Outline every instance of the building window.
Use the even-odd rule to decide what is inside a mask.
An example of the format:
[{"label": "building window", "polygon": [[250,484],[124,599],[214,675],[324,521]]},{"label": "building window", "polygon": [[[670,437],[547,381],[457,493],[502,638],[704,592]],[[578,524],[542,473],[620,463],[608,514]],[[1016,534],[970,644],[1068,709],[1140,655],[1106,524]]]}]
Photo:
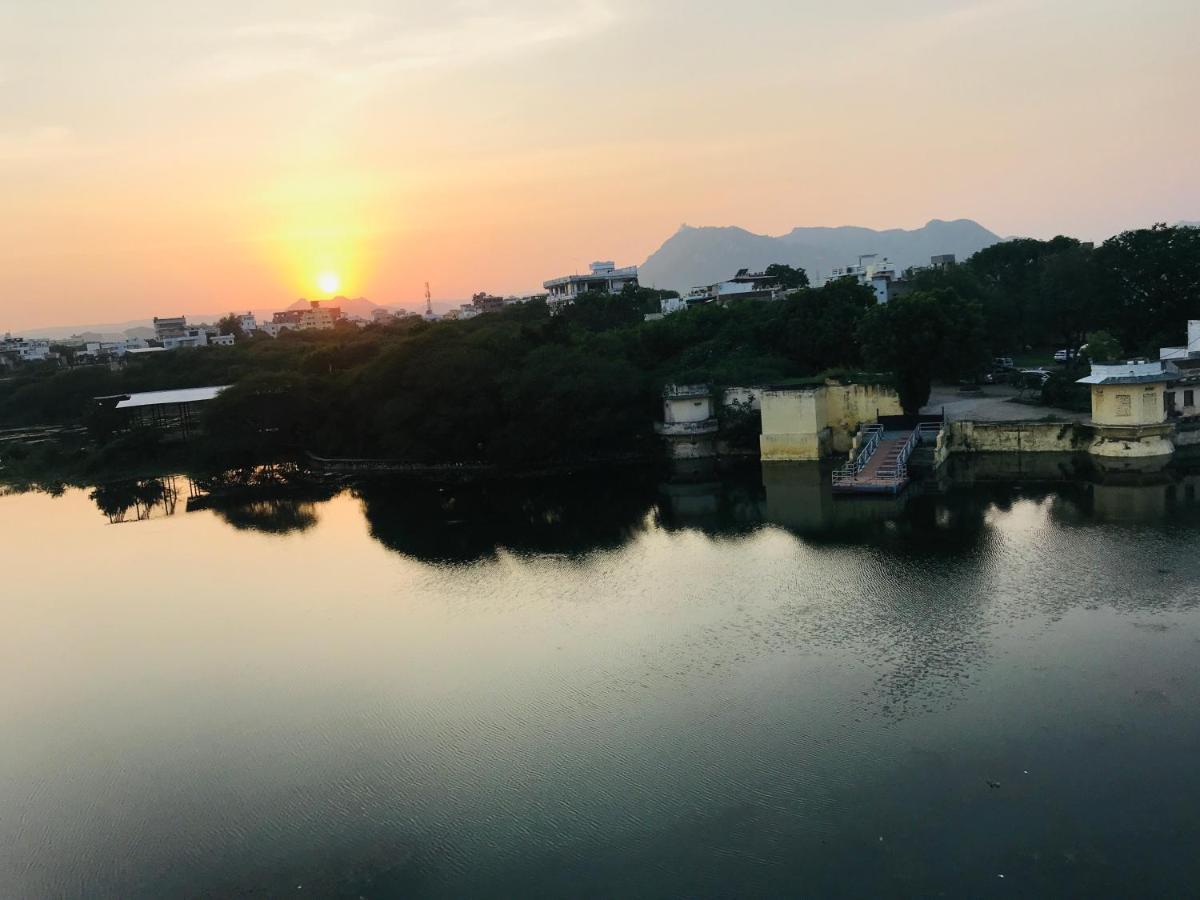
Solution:
[{"label": "building window", "polygon": [[1183,405],[1185,408],[1194,406],[1194,390],[1185,390],[1183,393]]},{"label": "building window", "polygon": [[1130,417],[1132,414],[1132,396],[1129,394],[1117,394],[1115,397],[1115,415],[1119,417]]}]

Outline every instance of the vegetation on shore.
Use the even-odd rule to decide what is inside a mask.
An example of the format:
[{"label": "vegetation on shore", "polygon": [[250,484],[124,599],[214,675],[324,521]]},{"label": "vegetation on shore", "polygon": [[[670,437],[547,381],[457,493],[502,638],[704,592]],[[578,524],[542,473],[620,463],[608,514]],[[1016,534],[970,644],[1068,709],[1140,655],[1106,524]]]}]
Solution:
[{"label": "vegetation on shore", "polygon": [[233,386],[206,407],[204,436],[191,451],[215,463],[239,464],[307,450],[324,456],[394,458],[428,463],[473,462],[532,467],[619,454],[652,454],[658,446],[649,424],[658,417],[658,393],[665,382],[753,385],[792,382],[835,370],[883,369],[891,372],[907,409],[925,403],[932,378],[976,378],[994,356],[1013,356],[1030,347],[1077,347],[1100,328],[1104,350],[1157,355],[1156,346],[1179,342],[1200,290],[1200,229],[1158,227],[1117,236],[1094,250],[1070,238],[1010,241],[988,248],[960,265],[912,273],[913,292],[877,307],[871,289],[843,280],[812,289],[802,271],[786,273],[798,288],[780,301],[700,306],[654,321],[642,321],[662,294],[645,288],[613,296],[585,296],[556,316],[537,301],[459,322],[429,323],[415,317],[371,326],[245,338],[230,348],[183,349],[131,359],[118,371],[102,366],[20,371],[0,384],[0,426],[86,421],[101,455],[134,460],[159,451],[153,434],[123,431],[121,417],[94,404],[93,397],[140,391],[220,384]]}]

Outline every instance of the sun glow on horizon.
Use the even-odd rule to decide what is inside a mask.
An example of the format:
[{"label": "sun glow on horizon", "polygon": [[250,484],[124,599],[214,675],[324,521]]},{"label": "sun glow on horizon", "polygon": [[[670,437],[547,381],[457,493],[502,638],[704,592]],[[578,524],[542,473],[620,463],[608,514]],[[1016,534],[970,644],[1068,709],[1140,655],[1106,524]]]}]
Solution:
[{"label": "sun glow on horizon", "polygon": [[335,294],[340,287],[341,283],[339,276],[334,272],[330,271],[326,271],[319,274],[317,281],[318,286],[322,292],[331,295]]}]

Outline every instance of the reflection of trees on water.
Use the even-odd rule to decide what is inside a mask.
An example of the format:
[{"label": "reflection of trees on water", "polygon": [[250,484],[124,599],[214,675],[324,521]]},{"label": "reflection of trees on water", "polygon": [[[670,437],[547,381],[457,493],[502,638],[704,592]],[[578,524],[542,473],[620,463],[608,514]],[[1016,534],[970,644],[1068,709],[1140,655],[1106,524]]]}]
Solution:
[{"label": "reflection of trees on water", "polygon": [[210,507],[226,523],[238,530],[247,530],[280,535],[303,532],[317,524],[318,519],[315,502],[284,498],[244,501],[227,501]]},{"label": "reflection of trees on water", "polygon": [[120,480],[96,486],[89,495],[100,511],[114,524],[129,521],[141,521],[157,514],[169,516],[174,514],[178,497],[174,476],[166,476],[161,478]]},{"label": "reflection of trees on water", "polygon": [[210,508],[226,523],[237,529],[279,535],[304,532],[318,523],[317,505],[332,498],[341,489],[338,485],[315,481],[310,473],[294,464],[282,463],[229,470],[197,478],[193,481],[189,509]]},{"label": "reflection of trees on water", "polygon": [[365,481],[353,489],[362,502],[372,536],[390,549],[425,561],[469,561],[493,556],[499,548],[520,552],[578,554],[623,545],[643,530],[655,499],[656,477],[637,469],[622,472],[548,479],[500,481],[462,485],[432,485],[405,479]]}]

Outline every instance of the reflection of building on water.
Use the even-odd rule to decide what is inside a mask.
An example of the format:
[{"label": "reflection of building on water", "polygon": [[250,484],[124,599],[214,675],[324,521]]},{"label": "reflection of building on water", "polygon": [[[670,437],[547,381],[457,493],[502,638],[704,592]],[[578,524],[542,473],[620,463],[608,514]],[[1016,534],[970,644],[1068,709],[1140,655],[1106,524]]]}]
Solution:
[{"label": "reflection of building on water", "polygon": [[669,528],[694,528],[711,533],[738,531],[757,526],[763,521],[762,487],[757,464],[722,466],[714,459],[700,460],[677,460],[672,463],[669,479],[658,486],[660,523]]},{"label": "reflection of building on water", "polygon": [[978,482],[1059,482],[1094,477],[1097,467],[1089,455],[1081,453],[1047,453],[1007,453],[953,454],[929,477],[940,487],[969,485]]},{"label": "reflection of building on water", "polygon": [[875,525],[899,518],[912,494],[868,494],[848,500],[839,500],[835,497],[828,467],[816,462],[763,463],[762,477],[766,495],[766,517],[768,521],[802,534],[816,534]]}]

